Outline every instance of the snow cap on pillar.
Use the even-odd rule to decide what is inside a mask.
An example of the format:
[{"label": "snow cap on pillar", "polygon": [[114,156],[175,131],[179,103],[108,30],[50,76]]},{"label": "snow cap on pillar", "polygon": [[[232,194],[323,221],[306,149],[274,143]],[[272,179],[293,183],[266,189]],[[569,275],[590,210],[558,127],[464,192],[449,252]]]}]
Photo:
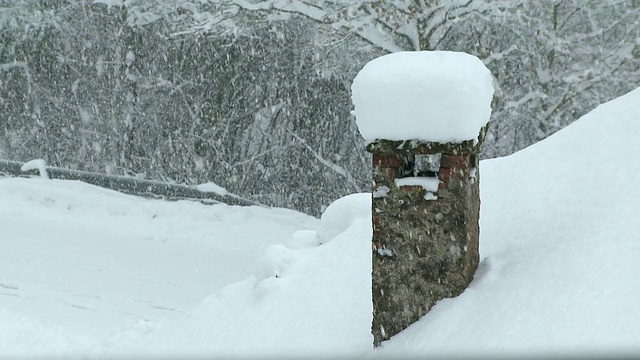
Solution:
[{"label": "snow cap on pillar", "polygon": [[378,58],[367,63],[352,82],[352,100],[355,107],[356,121],[360,132],[368,144],[380,139],[391,140],[417,140],[422,142],[457,143],[478,138],[479,131],[488,123],[491,113],[491,102],[494,91],[491,73],[478,57],[460,52],[437,51],[395,52]]}]

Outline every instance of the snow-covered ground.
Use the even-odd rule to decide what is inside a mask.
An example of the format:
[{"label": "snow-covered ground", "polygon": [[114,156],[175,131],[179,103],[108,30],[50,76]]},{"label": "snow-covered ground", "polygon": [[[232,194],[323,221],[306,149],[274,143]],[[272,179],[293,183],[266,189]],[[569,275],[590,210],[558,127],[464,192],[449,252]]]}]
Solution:
[{"label": "snow-covered ground", "polygon": [[633,150],[640,134],[640,88],[597,109],[551,137],[509,157],[481,162],[481,264],[469,289],[457,298],[440,301],[426,316],[376,350],[372,351],[370,277],[370,229],[368,194],[351,196],[329,207],[321,221],[293,211],[253,207],[209,206],[186,202],[166,202],[132,197],[80,183],[41,179],[0,179],[0,357],[130,357],[241,356],[246,357],[295,356],[380,357],[443,355],[591,355],[640,354],[640,260],[639,186],[640,160]]}]

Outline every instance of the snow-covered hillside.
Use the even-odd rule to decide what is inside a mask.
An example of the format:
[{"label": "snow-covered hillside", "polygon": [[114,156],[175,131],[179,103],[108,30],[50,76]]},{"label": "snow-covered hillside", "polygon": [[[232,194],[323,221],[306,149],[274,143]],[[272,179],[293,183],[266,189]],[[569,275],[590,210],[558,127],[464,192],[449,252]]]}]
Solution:
[{"label": "snow-covered hillside", "polygon": [[544,141],[508,157],[481,162],[481,265],[470,288],[457,298],[440,301],[424,318],[373,352],[370,331],[371,312],[370,281],[370,209],[367,194],[350,196],[330,207],[322,221],[288,210],[251,207],[207,206],[185,202],[173,203],[135,198],[80,183],[40,179],[0,179],[0,357],[26,356],[95,357],[168,356],[262,356],[290,355],[376,357],[441,355],[550,354],[640,353],[640,283],[636,280],[640,270],[640,224],[635,217],[640,204],[636,172],[640,172],[640,158],[634,156],[635,141],[640,137],[640,88],[600,107]]}]

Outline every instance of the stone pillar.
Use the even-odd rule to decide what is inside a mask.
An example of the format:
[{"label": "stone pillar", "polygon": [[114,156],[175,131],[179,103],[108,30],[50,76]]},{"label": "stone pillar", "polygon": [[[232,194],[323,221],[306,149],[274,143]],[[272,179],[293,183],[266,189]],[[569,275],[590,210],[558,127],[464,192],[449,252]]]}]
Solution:
[{"label": "stone pillar", "polygon": [[481,130],[477,140],[443,144],[432,142],[377,140],[367,145],[367,150],[373,154],[373,177],[372,210],[373,233],[372,248],[373,263],[372,276],[373,320],[372,329],[375,346],[395,335],[419,319],[440,299],[457,296],[462,293],[471,281],[478,264],[479,216],[480,205],[479,190],[478,149],[486,131],[486,127]]}]

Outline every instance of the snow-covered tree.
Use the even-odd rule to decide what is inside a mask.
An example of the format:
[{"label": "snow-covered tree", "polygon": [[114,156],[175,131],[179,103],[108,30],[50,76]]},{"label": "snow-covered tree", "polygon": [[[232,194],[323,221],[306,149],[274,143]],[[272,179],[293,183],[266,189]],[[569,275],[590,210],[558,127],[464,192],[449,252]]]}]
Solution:
[{"label": "snow-covered tree", "polygon": [[441,1],[417,0],[384,1],[380,0],[335,1],[327,0],[228,0],[228,6],[272,16],[276,13],[296,14],[331,26],[337,31],[336,36],[355,36],[374,47],[388,52],[422,50],[451,50],[467,52],[479,56],[496,76],[501,88],[488,138],[483,149],[484,155],[492,157],[508,154],[542,139],[565,126],[598,104],[619,95],[640,85],[638,50],[638,22],[640,18],[640,4],[636,1],[611,1],[589,0],[584,1],[468,0]]},{"label": "snow-covered tree", "polygon": [[[177,7],[160,7],[157,14],[151,1],[69,2],[46,14],[48,20],[26,32],[21,23],[6,27],[0,32],[11,46],[4,49],[0,89],[3,94],[0,104],[10,120],[2,124],[0,143],[8,158],[19,160],[45,156],[52,165],[95,171],[146,177],[192,184],[215,180],[234,192],[250,196],[265,203],[296,208],[316,214],[337,196],[366,188],[367,162],[353,123],[349,121],[349,83],[340,78],[339,63],[326,60],[343,57],[343,43],[328,43],[325,48],[316,44],[326,42],[327,34],[321,26],[300,18],[265,19],[255,14],[233,13],[234,19],[250,26],[232,28],[229,24],[214,25],[210,22],[217,8],[200,4],[198,9],[180,1]],[[355,63],[345,67],[355,69],[362,64]]]},{"label": "snow-covered tree", "polygon": [[245,10],[272,12],[276,11],[301,15],[322,23],[327,23],[340,32],[355,35],[370,44],[389,52],[429,50],[437,49],[450,30],[466,20],[482,21],[484,16],[491,15],[494,9],[515,6],[515,2],[500,0],[492,2],[472,0],[454,0],[450,1],[428,0],[407,0],[389,1],[379,0],[333,1],[318,0],[314,1],[282,0],[231,0],[230,3]]},{"label": "snow-covered tree", "polygon": [[291,207],[316,214],[338,196],[368,189],[371,163],[351,116],[350,85],[358,70],[370,59],[389,52],[405,50],[455,50],[478,55],[491,70],[500,85],[489,133],[483,145],[483,157],[506,155],[542,139],[603,102],[640,85],[639,1],[584,1],[465,0],[441,1],[321,0],[68,0],[54,1],[0,0],[0,154],[16,161],[44,157],[53,165],[194,184],[213,180],[231,191],[271,205]]}]

